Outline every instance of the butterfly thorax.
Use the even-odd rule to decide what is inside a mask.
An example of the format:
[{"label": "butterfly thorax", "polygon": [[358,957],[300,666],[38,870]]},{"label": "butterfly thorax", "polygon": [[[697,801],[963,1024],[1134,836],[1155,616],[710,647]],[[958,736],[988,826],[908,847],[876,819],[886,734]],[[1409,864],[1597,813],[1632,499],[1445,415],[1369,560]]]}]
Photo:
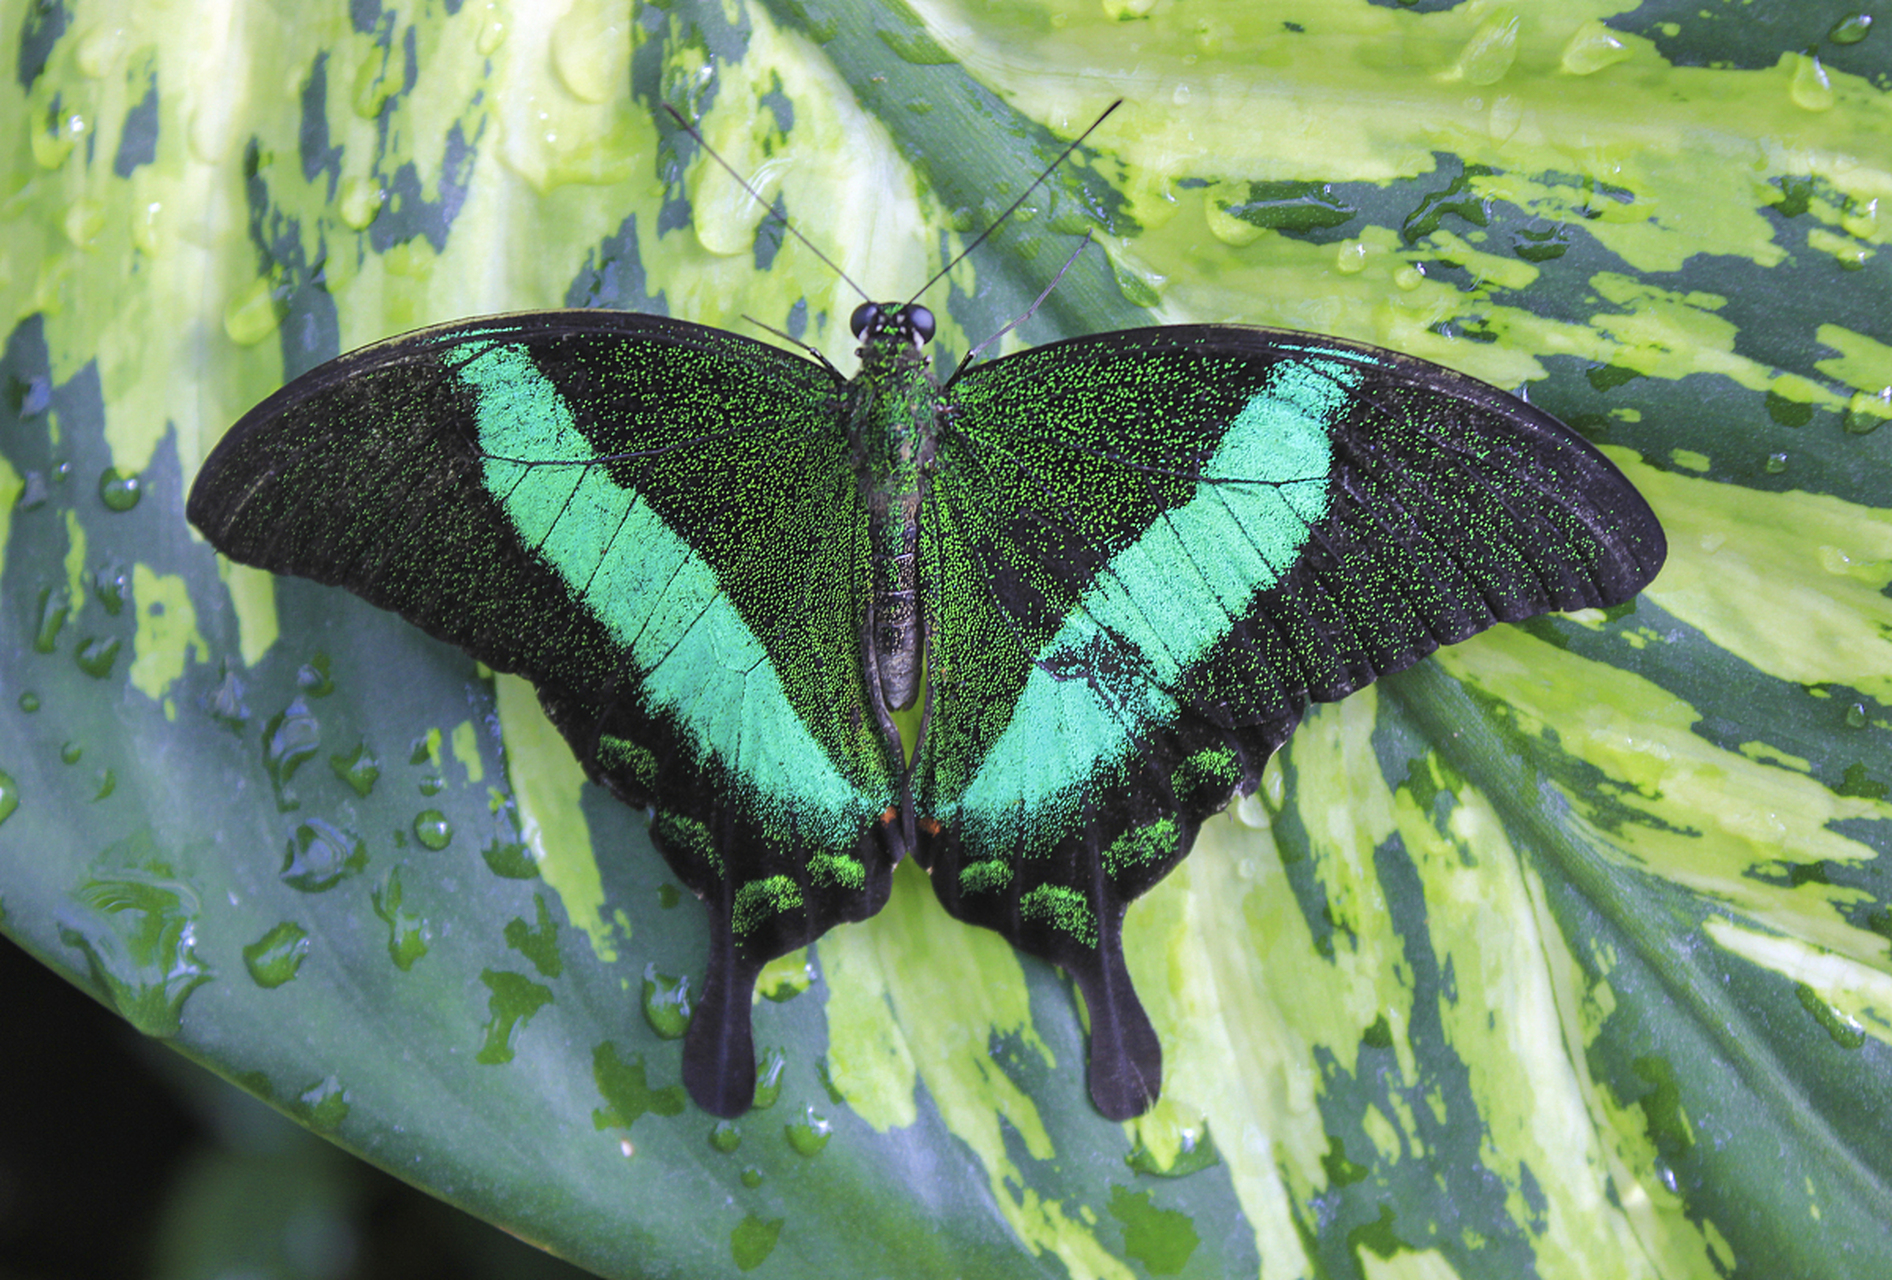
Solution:
[{"label": "butterfly thorax", "polygon": [[859,372],[846,388],[845,418],[854,454],[859,493],[868,514],[871,578],[863,655],[883,713],[911,707],[919,695],[924,659],[924,632],[918,572],[920,523],[926,472],[932,463],[938,388],[921,345],[933,332],[932,316],[922,308],[870,303],[855,312],[854,331],[862,340]]}]

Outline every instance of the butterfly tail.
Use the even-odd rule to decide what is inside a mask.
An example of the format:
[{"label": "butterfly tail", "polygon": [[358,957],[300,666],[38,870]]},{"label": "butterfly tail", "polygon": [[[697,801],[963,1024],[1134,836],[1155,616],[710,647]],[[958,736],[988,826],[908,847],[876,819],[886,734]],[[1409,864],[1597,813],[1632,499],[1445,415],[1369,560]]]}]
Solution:
[{"label": "butterfly tail", "polygon": [[1127,1121],[1146,1112],[1159,1097],[1162,1074],[1162,1046],[1135,992],[1123,958],[1120,935],[1122,906],[1101,920],[1100,946],[1080,963],[1061,956],[1084,998],[1089,1020],[1089,1087],[1095,1106],[1107,1119]]},{"label": "butterfly tail", "polygon": [[729,902],[708,899],[711,934],[705,983],[694,1009],[683,1043],[683,1080],[692,1099],[707,1113],[731,1119],[748,1111],[754,1100],[756,1070],[751,1019],[752,995],[760,967],[742,954],[733,937]]}]

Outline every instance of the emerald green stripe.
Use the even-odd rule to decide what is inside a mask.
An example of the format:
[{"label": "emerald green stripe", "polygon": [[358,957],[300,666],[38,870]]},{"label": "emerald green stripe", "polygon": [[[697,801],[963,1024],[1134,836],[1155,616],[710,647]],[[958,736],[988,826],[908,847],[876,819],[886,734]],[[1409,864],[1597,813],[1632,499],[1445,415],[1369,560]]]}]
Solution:
[{"label": "emerald green stripe", "polygon": [[[1123,759],[1136,735],[1177,718],[1178,707],[1165,691],[1228,634],[1259,593],[1280,581],[1299,557],[1311,525],[1325,516],[1332,455],[1328,426],[1345,410],[1361,374],[1350,365],[1322,359],[1277,364],[1266,383],[1235,415],[1188,502],[1158,518],[1137,542],[1115,555],[1052,639],[1041,650],[1009,722],[959,800],[942,807],[942,816],[960,815],[970,837],[984,844],[1024,851],[1034,832],[1069,830],[1086,800],[1086,783],[1100,767]],[[1112,659],[1128,648],[1135,659],[1129,670],[1111,671]]]},{"label": "emerald green stripe", "polygon": [[512,522],[523,544],[536,550],[584,607],[629,651],[648,705],[675,718],[698,748],[752,788],[761,817],[794,825],[805,839],[848,847],[889,798],[869,798],[839,772],[791,705],[763,645],[720,589],[715,572],[638,494],[614,483],[575,424],[570,407],[521,345],[501,345],[487,350],[461,367],[458,376],[478,394],[477,419],[486,486]]}]

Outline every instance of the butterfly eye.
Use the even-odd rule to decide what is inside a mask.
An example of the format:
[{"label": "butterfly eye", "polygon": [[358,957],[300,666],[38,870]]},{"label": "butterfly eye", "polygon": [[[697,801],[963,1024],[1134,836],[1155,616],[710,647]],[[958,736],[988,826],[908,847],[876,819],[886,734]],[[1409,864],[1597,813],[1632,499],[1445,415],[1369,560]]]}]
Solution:
[{"label": "butterfly eye", "polygon": [[855,338],[861,338],[876,319],[880,311],[879,303],[862,303],[853,312],[850,321],[850,328]]},{"label": "butterfly eye", "polygon": [[935,318],[929,309],[921,306],[913,305],[905,309],[905,317],[907,326],[921,345],[929,341],[934,335],[936,327]]}]

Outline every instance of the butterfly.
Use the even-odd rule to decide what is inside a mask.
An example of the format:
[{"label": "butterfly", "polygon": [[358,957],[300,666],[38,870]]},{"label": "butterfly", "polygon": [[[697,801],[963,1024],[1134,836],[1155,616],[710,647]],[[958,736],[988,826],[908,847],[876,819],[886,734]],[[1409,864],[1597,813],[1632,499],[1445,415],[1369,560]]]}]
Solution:
[{"label": "butterfly", "polygon": [[762,965],[884,905],[896,863],[914,856],[946,910],[1064,968],[1089,1013],[1089,1089],[1098,1111],[1115,1120],[1142,1114],[1160,1093],[1162,1047],[1133,989],[1120,946],[1125,909],[1187,855],[1202,821],[1252,789],[1311,701],[1333,701],[1497,622],[1623,603],[1654,578],[1667,552],[1661,525],[1628,480],[1584,439],[1530,404],[1448,369],[1365,344],[1277,329],[1218,324],[1143,328],[1057,342],[934,377],[925,349],[937,321],[917,303],[863,303],[849,318],[861,365],[855,375],[755,339],[662,316],[594,310],[530,312],[453,322],[361,348],[300,376],[245,415],[210,454],[191,489],[186,515],[226,557],[352,590],[500,671],[524,674],[593,780],[650,815],[651,841],[709,912],[707,972],[683,1044],[683,1083],[706,1112],[740,1115],[755,1094],[751,996]]}]

